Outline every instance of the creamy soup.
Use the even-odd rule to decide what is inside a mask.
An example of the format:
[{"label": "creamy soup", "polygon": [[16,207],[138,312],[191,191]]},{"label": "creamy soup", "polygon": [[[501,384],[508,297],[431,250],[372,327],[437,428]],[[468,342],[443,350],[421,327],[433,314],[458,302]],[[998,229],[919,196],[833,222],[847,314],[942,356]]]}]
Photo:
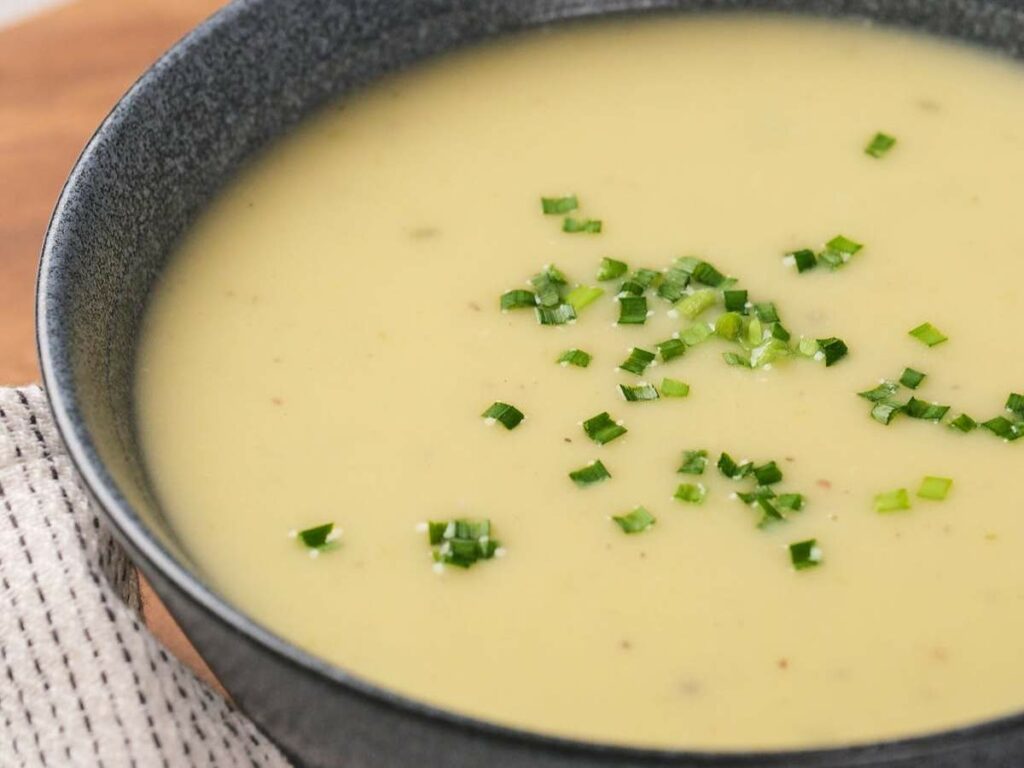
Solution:
[{"label": "creamy soup", "polygon": [[[1006,60],[944,42],[874,28],[777,17],[728,16],[619,21],[524,37],[447,57],[378,84],[310,121],[247,169],[189,232],[155,294],[141,345],[137,392],[141,439],[157,491],[184,545],[215,589],[263,625],[367,680],[452,710],[512,726],[602,742],[692,748],[772,748],[829,745],[927,732],[1017,711],[1024,703],[1024,518],[1020,506],[1021,418],[1004,405],[1024,384],[1015,328],[1023,312],[1024,70]],[[453,543],[448,520],[490,521],[490,537],[471,525]]]}]

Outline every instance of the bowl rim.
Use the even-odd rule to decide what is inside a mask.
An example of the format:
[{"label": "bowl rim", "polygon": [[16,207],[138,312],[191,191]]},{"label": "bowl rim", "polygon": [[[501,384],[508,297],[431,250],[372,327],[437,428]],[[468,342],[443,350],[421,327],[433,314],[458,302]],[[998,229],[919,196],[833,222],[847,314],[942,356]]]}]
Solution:
[{"label": "bowl rim", "polygon": [[[298,647],[218,594],[160,542],[120,490],[99,455],[79,407],[78,391],[56,320],[66,312],[51,292],[53,274],[74,255],[60,235],[78,220],[87,223],[92,214],[69,210],[84,180],[96,170],[96,152],[107,137],[117,133],[139,96],[163,88],[163,78],[178,61],[209,41],[216,31],[233,24],[246,13],[257,13],[274,0],[232,0],[179,39],[137,78],[111,109],[83,148],[60,192],[45,233],[37,274],[35,300],[36,344],[44,391],[71,461],[102,514],[136,562],[157,573],[207,616],[244,636],[285,664],[371,702],[428,723],[520,745],[603,759],[618,758],[660,764],[690,763],[711,766],[868,765],[863,759],[926,757],[940,751],[962,748],[975,741],[1024,728],[1024,710],[953,727],[903,737],[805,748],[686,749],[637,746],[564,736],[507,725],[430,704],[371,681]],[[651,2],[632,5],[626,0],[613,9],[594,13],[592,18],[628,10],[673,12],[670,6]],[[814,11],[760,8],[751,12],[812,15]],[[553,17],[544,24],[570,23],[580,17],[571,13],[561,18]],[[700,9],[700,14],[731,13],[722,9]]]}]

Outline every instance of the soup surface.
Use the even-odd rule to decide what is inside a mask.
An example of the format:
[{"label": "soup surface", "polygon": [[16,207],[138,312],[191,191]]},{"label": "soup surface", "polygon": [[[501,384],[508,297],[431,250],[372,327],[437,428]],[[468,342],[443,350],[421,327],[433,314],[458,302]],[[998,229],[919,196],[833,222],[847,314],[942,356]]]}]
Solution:
[{"label": "soup surface", "polygon": [[[1020,509],[1021,444],[949,426],[962,411],[1013,437],[1016,418],[1003,404],[1024,382],[1016,328],[1023,311],[1024,69],[978,51],[865,26],[732,15],[606,23],[529,36],[454,55],[385,81],[305,124],[241,175],[190,232],[157,291],[147,321],[137,377],[141,433],[151,475],[186,547],[216,589],[250,615],[310,651],[404,694],[512,726],[601,741],[666,747],[731,748],[826,745],[924,732],[1009,713],[1024,705],[1024,517]],[[735,278],[750,302],[773,302],[795,350],[769,364],[730,335],[762,341],[778,333],[769,311],[728,297],[740,314],[720,322],[725,296],[714,272],[686,260],[639,291],[648,309],[614,298],[636,268],[664,269],[690,254]],[[503,556],[437,569],[422,522],[488,518]],[[541,285],[536,298],[579,305],[574,323],[541,326],[530,307],[500,312],[498,298],[547,266],[557,265],[567,284]],[[735,494],[754,492],[757,478],[730,479],[716,466],[722,453],[770,465],[759,474],[776,498],[749,507]],[[693,343],[685,354],[635,374],[618,368],[634,346],[654,352],[676,333]],[[856,395],[909,368],[928,374],[921,384],[878,395],[879,405]],[[629,431],[604,445],[589,438],[580,423],[604,411]],[[345,533],[329,546],[311,549],[293,533],[330,521]],[[494,401],[515,405],[527,418],[511,431],[480,416]],[[612,478],[581,488],[567,474],[599,458]],[[864,246],[836,270],[824,263],[850,245],[823,246],[839,233]],[[917,495],[925,476],[953,479],[944,500]],[[540,197],[577,195],[578,209],[544,215]],[[678,473],[685,451],[708,451],[704,474]],[[907,332],[928,321],[949,339],[932,347]],[[807,247],[824,259],[802,273],[784,255]],[[604,256],[628,263],[628,274],[598,282]],[[563,232],[566,217],[601,220],[601,232]],[[593,356],[587,368],[554,362],[570,348]],[[939,423],[920,411],[933,402],[952,406]],[[586,308],[575,284],[606,289]],[[864,151],[877,131],[897,139],[887,148]],[[641,514],[615,522],[641,505],[657,520],[646,528]],[[620,311],[644,322],[619,325]],[[710,322],[719,333],[697,344]]]}]

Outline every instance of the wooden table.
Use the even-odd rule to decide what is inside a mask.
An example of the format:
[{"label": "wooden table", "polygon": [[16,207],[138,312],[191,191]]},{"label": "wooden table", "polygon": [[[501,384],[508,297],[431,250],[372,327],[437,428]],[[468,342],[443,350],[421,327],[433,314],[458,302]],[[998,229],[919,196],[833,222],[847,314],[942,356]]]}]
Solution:
[{"label": "wooden table", "polygon": [[[78,0],[0,31],[0,385],[23,384],[38,381],[33,318],[34,286],[38,255],[47,222],[65,179],[81,149],[104,116],[142,71],[177,39],[223,4],[225,0]],[[143,587],[145,621],[170,649],[213,685],[217,682],[148,587]]]}]

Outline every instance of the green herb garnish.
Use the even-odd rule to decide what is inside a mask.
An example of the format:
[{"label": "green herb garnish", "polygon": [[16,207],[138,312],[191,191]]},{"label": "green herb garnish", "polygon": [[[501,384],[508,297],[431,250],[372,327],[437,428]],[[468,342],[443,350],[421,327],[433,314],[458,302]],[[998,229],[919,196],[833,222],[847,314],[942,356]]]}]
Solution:
[{"label": "green herb garnish", "polygon": [[686,345],[680,338],[672,338],[655,345],[664,363],[683,355],[686,349]]},{"label": "green herb garnish", "polygon": [[743,327],[743,318],[738,312],[725,312],[718,317],[715,322],[715,333],[723,339],[732,341],[738,339]]},{"label": "green herb garnish", "polygon": [[646,383],[642,383],[634,386],[623,384],[619,384],[619,390],[623,397],[627,402],[649,401],[660,399],[659,391],[653,385]]},{"label": "green herb garnish", "polygon": [[683,460],[677,472],[681,474],[701,475],[704,474],[707,464],[707,450],[686,450],[683,455]]},{"label": "green herb garnish", "polygon": [[662,382],[661,387],[661,394],[667,397],[676,397],[680,398],[689,396],[690,387],[687,383],[671,378],[665,377]]},{"label": "green herb garnish", "polygon": [[753,474],[759,485],[764,486],[768,486],[779,482],[783,479],[783,474],[774,460],[763,465],[752,468]]},{"label": "green herb garnish", "polygon": [[909,367],[904,369],[899,381],[902,385],[907,387],[910,389],[917,389],[926,377],[926,374],[923,373]]},{"label": "green herb garnish", "polygon": [[590,354],[582,350],[574,348],[566,351],[561,354],[556,361],[563,366],[572,366],[584,368],[588,367],[592,359]]},{"label": "green herb garnish", "polygon": [[483,412],[482,417],[490,423],[499,422],[509,430],[515,429],[525,418],[524,414],[514,406],[501,402],[496,402]]},{"label": "green herb garnish", "polygon": [[769,486],[756,486],[751,492],[737,492],[736,496],[744,503],[750,505],[755,505],[762,499],[773,499],[777,497],[775,493]]},{"label": "green herb garnish", "polygon": [[878,402],[872,409],[870,414],[873,419],[885,425],[889,424],[897,414],[901,412],[901,406],[897,404],[889,402]]},{"label": "green herb garnish", "polygon": [[713,335],[713,331],[711,327],[704,323],[697,323],[688,327],[681,332],[680,337],[685,344],[689,347],[697,346],[707,340]]},{"label": "green herb garnish", "polygon": [[470,567],[480,560],[491,559],[499,548],[499,543],[491,537],[491,524],[489,520],[458,519],[449,521],[432,521],[428,523],[428,538],[433,551],[433,556],[435,563],[466,568]]},{"label": "green herb garnish", "polygon": [[939,421],[943,419],[950,408],[949,406],[926,402],[913,397],[902,407],[902,412],[911,418],[934,421]]},{"label": "green herb garnish", "polygon": [[655,353],[649,351],[635,346],[631,351],[629,357],[617,367],[622,370],[638,375],[642,375],[647,368],[655,359]]},{"label": "green herb garnish", "polygon": [[894,382],[887,380],[883,380],[880,384],[873,389],[857,393],[861,397],[873,402],[882,402],[887,400],[893,396],[899,390],[899,386]]},{"label": "green herb garnish", "polygon": [[795,266],[800,274],[817,266],[817,258],[812,250],[806,249],[801,249],[786,254],[784,257],[784,263]]},{"label": "green herb garnish", "polygon": [[632,276],[621,285],[620,294],[627,294],[637,296],[644,294],[655,282],[660,280],[662,276],[660,272],[650,269],[642,268],[636,270]]},{"label": "green herb garnish", "polygon": [[559,215],[571,212],[578,208],[578,199],[576,195],[570,195],[561,197],[541,197],[542,210],[545,215]]},{"label": "green herb garnish", "polygon": [[862,249],[863,245],[842,235],[838,235],[827,242],[825,248],[819,256],[820,260],[834,270],[843,266],[849,262],[853,256]]},{"label": "green herb garnish", "polygon": [[763,529],[779,522],[785,522],[785,517],[767,497],[761,497],[756,500],[756,506],[761,509],[762,515],[756,527]]},{"label": "green herb garnish", "polygon": [[754,304],[754,310],[759,320],[764,323],[779,323],[780,317],[774,303],[770,302],[759,302]]},{"label": "green herb garnish", "polygon": [[577,313],[581,310],[595,301],[604,294],[604,289],[599,287],[592,287],[580,285],[569,291],[564,300],[572,306]]},{"label": "green herb garnish", "polygon": [[910,502],[907,490],[902,488],[892,491],[878,494],[874,498],[874,510],[879,513],[888,513],[910,509]]},{"label": "green herb garnish", "polygon": [[583,428],[586,434],[596,443],[603,445],[619,437],[627,432],[626,428],[612,420],[610,416],[607,412],[603,412],[583,423]]},{"label": "green herb garnish", "polygon": [[847,345],[840,339],[833,337],[823,339],[818,339],[817,342],[819,351],[823,354],[826,367],[830,367],[847,355],[848,351]]},{"label": "green herb garnish", "polygon": [[810,539],[788,545],[792,565],[795,570],[803,570],[819,566],[822,562],[822,553],[816,539]]},{"label": "green herb garnish", "polygon": [[620,305],[620,314],[618,320],[618,325],[631,325],[635,324],[640,325],[645,324],[648,316],[648,307],[647,298],[643,296],[622,295],[617,299]]},{"label": "green herb garnish", "polygon": [[722,474],[731,479],[737,480],[746,477],[753,469],[753,463],[748,461],[739,464],[727,453],[723,452],[718,460],[717,465]]},{"label": "green herb garnish", "polygon": [[747,290],[732,289],[723,291],[723,298],[726,311],[731,312],[736,312],[742,314],[746,314],[747,310],[748,292]]},{"label": "green herb garnish", "polygon": [[727,280],[726,276],[719,271],[713,266],[707,262],[701,261],[694,266],[691,275],[693,280],[713,288],[720,287]]},{"label": "green herb garnish", "polygon": [[603,282],[617,279],[627,272],[629,266],[624,262],[606,257],[603,257],[596,279]]},{"label": "green herb garnish", "polygon": [[917,492],[917,496],[924,499],[940,501],[946,498],[953,482],[950,478],[926,476],[923,480]]},{"label": "green herb garnish", "polygon": [[1008,441],[1015,441],[1024,435],[1024,428],[1021,424],[1013,422],[1002,416],[998,416],[982,423],[980,425],[997,436]]},{"label": "green herb garnish", "polygon": [[1024,395],[1015,393],[1011,393],[1009,396],[1005,406],[1006,410],[1016,414],[1017,416],[1024,417]]},{"label": "green herb garnish", "polygon": [[723,359],[728,365],[733,366],[750,368],[751,366],[750,360],[748,355],[735,352],[726,352],[722,354]]},{"label": "green herb garnish", "polygon": [[584,487],[603,481],[612,477],[603,463],[598,459],[585,466],[569,473],[569,477],[577,486]]},{"label": "green herb garnish", "polygon": [[949,426],[964,433],[968,433],[974,430],[979,426],[977,422],[967,414],[961,414],[951,421]]},{"label": "green herb garnish", "polygon": [[563,222],[562,231],[566,233],[582,233],[597,234],[602,232],[603,222],[597,219],[577,219],[568,215]]},{"label": "green herb garnish", "polygon": [[553,307],[541,306],[535,307],[535,313],[539,324],[544,325],[563,325],[576,319],[576,313],[571,304],[565,303]]},{"label": "green herb garnish", "polygon": [[909,331],[909,335],[913,336],[928,346],[933,347],[948,340],[949,339],[930,322],[926,322]]},{"label": "green herb garnish", "polygon": [[717,301],[718,295],[716,291],[708,289],[700,289],[685,297],[677,306],[679,313],[688,319],[692,320],[714,305]]},{"label": "green herb garnish", "polygon": [[536,295],[531,291],[523,289],[514,289],[503,294],[500,298],[500,309],[504,311],[509,310],[535,307],[537,303]]},{"label": "green herb garnish", "polygon": [[656,518],[652,515],[643,507],[640,505],[627,514],[622,516],[614,516],[613,519],[625,533],[632,534],[643,532],[656,522]]},{"label": "green herb garnish", "polygon": [[887,154],[896,143],[896,139],[888,134],[877,132],[865,148],[865,153],[875,158],[881,158]]},{"label": "green herb garnish", "polygon": [[336,539],[334,532],[335,524],[331,522],[302,530],[298,532],[297,537],[307,548],[314,550],[319,550],[325,548]]},{"label": "green herb garnish", "polygon": [[797,512],[802,510],[804,506],[805,500],[803,495],[798,493],[786,493],[778,496],[775,501],[777,506],[788,510]]},{"label": "green herb garnish", "polygon": [[533,276],[530,281],[536,292],[536,305],[543,307],[555,307],[563,303],[562,293],[567,283],[565,275],[555,267],[549,265],[541,272]]},{"label": "green herb garnish", "polygon": [[703,504],[707,493],[705,486],[701,484],[684,483],[679,485],[674,495],[676,499],[688,504]]}]

